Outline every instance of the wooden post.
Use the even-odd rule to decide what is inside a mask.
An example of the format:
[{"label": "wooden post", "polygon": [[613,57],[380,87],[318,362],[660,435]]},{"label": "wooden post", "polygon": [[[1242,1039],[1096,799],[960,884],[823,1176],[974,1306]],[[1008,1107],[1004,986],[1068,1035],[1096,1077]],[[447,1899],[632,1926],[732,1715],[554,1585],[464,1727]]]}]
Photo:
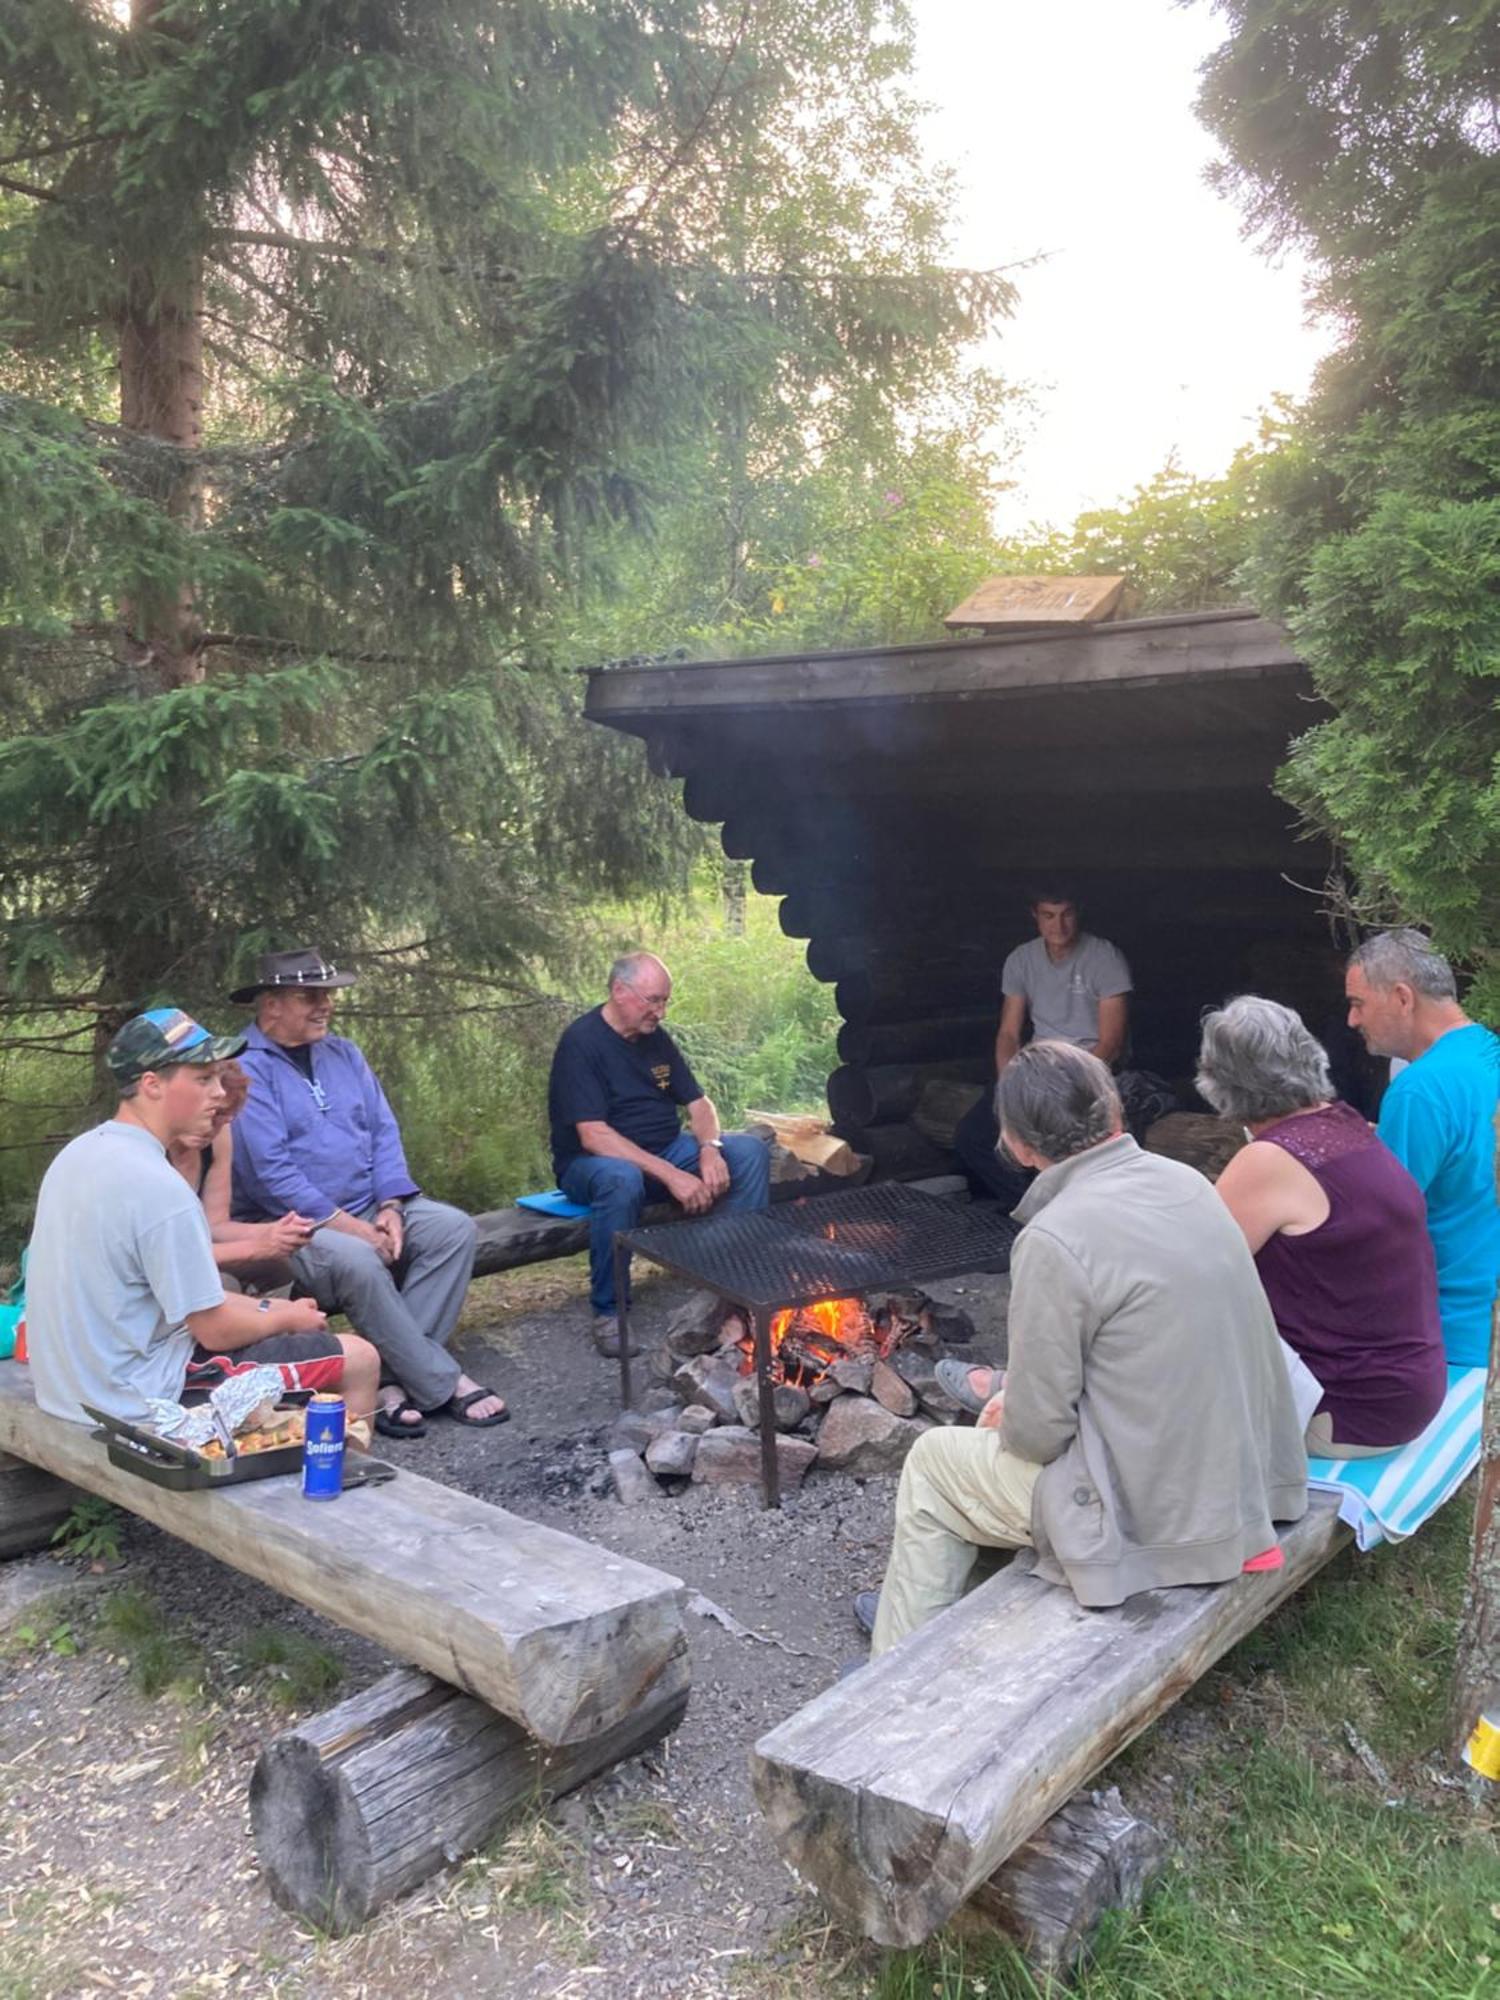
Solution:
[{"label": "wooden post", "polygon": [[1472,1556],[1456,1653],[1452,1715],[1456,1751],[1461,1758],[1482,1716],[1500,1714],[1500,1296],[1499,1292],[1492,1310],[1492,1336],[1483,1419]]},{"label": "wooden post", "polygon": [[1105,1914],[1117,1910],[1136,1913],[1149,1886],[1165,1865],[1169,1843],[1159,1829],[1133,1816],[1124,1806],[1117,1788],[1080,1793],[1040,1829],[975,1893],[968,1908],[998,1925],[1014,1939],[1027,1963],[1049,1984],[1066,1978],[1085,1956]]},{"label": "wooden post", "polygon": [[0,1452],[0,1559],[14,1558],[48,1548],[56,1531],[82,1496],[76,1487],[5,1452]]},{"label": "wooden post", "polygon": [[517,1807],[559,1796],[624,1758],[641,1753],[676,1727],[686,1709],[687,1687],[679,1681],[646,1691],[641,1705],[599,1735],[550,1752],[488,1706],[422,1674],[399,1668],[360,1694],[274,1740],[261,1754],[251,1778],[250,1807],[256,1848],[272,1894],[281,1906],[332,1932],[347,1932],[447,1863],[476,1848]]}]

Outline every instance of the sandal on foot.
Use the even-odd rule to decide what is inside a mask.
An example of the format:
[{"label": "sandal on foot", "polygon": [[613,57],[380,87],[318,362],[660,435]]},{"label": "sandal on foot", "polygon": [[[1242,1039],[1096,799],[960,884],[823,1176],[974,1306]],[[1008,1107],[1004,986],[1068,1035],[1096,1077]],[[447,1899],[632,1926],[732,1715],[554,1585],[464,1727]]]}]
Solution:
[{"label": "sandal on foot", "polygon": [[[383,1405],[376,1408],[373,1419],[376,1432],[384,1437],[392,1439],[413,1439],[425,1436],[427,1427],[424,1416],[418,1407],[407,1399],[389,1407]],[[403,1421],[409,1414],[417,1418],[416,1422]]]},{"label": "sandal on foot", "polygon": [[480,1387],[465,1394],[453,1396],[442,1408],[445,1414],[464,1427],[487,1428],[509,1421],[511,1413],[507,1405],[502,1404],[502,1408],[497,1412],[485,1417],[472,1417],[467,1414],[474,1404],[492,1397],[498,1399],[497,1392]]},{"label": "sandal on foot", "polygon": [[991,1368],[986,1370],[982,1365],[945,1356],[936,1362],[934,1371],[939,1386],[957,1401],[969,1413],[979,1415],[985,1407],[988,1397],[979,1395],[972,1387],[970,1377],[973,1372],[986,1372],[990,1379],[990,1394],[995,1393],[1002,1370]]}]

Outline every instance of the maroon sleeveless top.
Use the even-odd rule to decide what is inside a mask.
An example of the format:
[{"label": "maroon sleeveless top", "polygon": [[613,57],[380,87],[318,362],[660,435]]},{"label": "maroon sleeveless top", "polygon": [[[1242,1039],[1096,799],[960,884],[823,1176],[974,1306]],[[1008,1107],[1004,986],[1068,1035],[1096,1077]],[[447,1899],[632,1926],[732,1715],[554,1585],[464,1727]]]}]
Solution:
[{"label": "maroon sleeveless top", "polygon": [[1328,1196],[1329,1216],[1321,1226],[1302,1234],[1273,1233],[1255,1260],[1279,1330],[1324,1386],[1319,1411],[1330,1415],[1335,1441],[1373,1446],[1399,1446],[1419,1434],[1442,1404],[1447,1384],[1434,1263],[1423,1195],[1411,1175],[1352,1107],[1339,1101],[1320,1110],[1287,1117],[1257,1136],[1284,1149],[1312,1174]]}]

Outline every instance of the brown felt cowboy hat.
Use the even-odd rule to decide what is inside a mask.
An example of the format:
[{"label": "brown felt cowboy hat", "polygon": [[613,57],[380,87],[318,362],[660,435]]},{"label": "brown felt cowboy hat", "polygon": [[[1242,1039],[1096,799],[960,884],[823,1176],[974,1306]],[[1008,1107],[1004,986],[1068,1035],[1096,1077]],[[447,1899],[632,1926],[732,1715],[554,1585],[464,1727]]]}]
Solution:
[{"label": "brown felt cowboy hat", "polygon": [[261,992],[301,988],[328,989],[348,987],[356,982],[354,974],[339,971],[314,948],[261,954],[257,964],[257,974],[254,981],[238,988],[229,995],[231,1005],[250,1004]]}]

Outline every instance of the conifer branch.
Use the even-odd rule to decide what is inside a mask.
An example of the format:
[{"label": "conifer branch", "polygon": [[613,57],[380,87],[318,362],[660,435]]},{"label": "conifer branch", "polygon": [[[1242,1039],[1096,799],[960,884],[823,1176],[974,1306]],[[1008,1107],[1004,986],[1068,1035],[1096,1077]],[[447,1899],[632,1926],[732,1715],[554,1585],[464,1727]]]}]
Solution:
[{"label": "conifer branch", "polygon": [[96,131],[67,139],[25,149],[0,157],[0,168],[21,164],[46,157],[50,157],[86,146],[105,142],[119,136],[114,132]]},{"label": "conifer branch", "polygon": [[60,202],[65,198],[54,190],[0,174],[0,188],[26,197],[49,202]]}]

